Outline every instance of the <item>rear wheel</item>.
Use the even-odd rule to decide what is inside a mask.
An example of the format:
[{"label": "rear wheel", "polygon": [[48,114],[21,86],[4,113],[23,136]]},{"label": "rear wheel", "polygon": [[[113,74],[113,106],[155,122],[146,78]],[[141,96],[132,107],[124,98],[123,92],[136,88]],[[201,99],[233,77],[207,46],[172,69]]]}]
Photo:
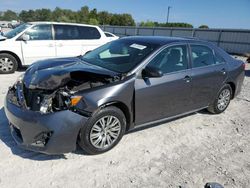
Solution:
[{"label": "rear wheel", "polygon": [[2,53],[1,55],[0,53],[0,74],[6,74],[13,73],[17,70],[18,66],[18,64],[16,58],[11,55],[6,53]]},{"label": "rear wheel", "polygon": [[102,109],[96,113],[95,113],[93,117],[91,117],[88,123],[81,129],[79,137],[79,142],[78,142],[81,148],[89,154],[98,154],[103,153],[113,148],[121,139],[125,132],[126,122],[125,117],[122,111],[119,109],[115,107],[108,107],[103,109]]},{"label": "rear wheel", "polygon": [[230,101],[232,97],[232,90],[230,86],[230,85],[227,84],[222,87],[222,88],[219,92],[215,100],[212,105],[209,106],[208,111],[212,113],[217,114],[221,113],[226,110],[226,109],[230,103]]}]

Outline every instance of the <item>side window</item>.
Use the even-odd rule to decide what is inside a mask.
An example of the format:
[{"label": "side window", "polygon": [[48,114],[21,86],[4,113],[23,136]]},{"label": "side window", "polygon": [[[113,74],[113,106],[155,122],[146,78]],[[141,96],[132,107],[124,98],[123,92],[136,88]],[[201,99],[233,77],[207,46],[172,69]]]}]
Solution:
[{"label": "side window", "polygon": [[193,66],[194,68],[198,67],[202,67],[210,65],[215,64],[214,59],[213,51],[208,47],[200,45],[191,45],[192,58]]},{"label": "side window", "polygon": [[106,37],[114,37],[109,33],[105,33]]},{"label": "side window", "polygon": [[55,33],[55,39],[58,40],[75,40],[79,39],[80,36],[79,31],[77,27],[78,26],[68,25],[54,25]]},{"label": "side window", "polygon": [[188,69],[188,59],[187,46],[185,45],[177,45],[179,46],[175,46],[169,47],[165,49],[156,56],[148,65],[149,66],[157,67],[157,68],[161,69],[163,73],[169,73],[178,71]]},{"label": "side window", "polygon": [[100,39],[101,37],[100,33],[99,32],[95,27],[79,26],[78,27],[80,35],[79,39]]},{"label": "side window", "polygon": [[224,59],[221,55],[216,52],[215,55],[215,64],[220,64],[225,63],[225,60]]},{"label": "side window", "polygon": [[36,25],[31,28],[27,31],[24,33],[30,36],[30,37],[31,42],[33,40],[53,40],[52,33],[51,25],[45,24],[41,25]]}]

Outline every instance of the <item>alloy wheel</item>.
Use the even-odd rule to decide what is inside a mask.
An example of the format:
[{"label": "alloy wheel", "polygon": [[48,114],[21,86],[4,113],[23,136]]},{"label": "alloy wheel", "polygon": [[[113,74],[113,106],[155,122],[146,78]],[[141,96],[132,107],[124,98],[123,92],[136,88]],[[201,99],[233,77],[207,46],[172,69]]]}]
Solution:
[{"label": "alloy wheel", "polygon": [[217,104],[217,108],[221,111],[223,111],[228,105],[230,101],[231,95],[231,93],[229,89],[225,89],[220,93]]},{"label": "alloy wheel", "polygon": [[0,70],[3,72],[7,72],[11,71],[14,67],[14,63],[10,58],[4,57],[0,59]]},{"label": "alloy wheel", "polygon": [[121,123],[118,118],[114,116],[109,115],[101,118],[95,123],[91,129],[90,134],[90,141],[91,143],[95,148],[102,149],[106,148],[112,145],[118,138],[120,134],[121,130]]}]

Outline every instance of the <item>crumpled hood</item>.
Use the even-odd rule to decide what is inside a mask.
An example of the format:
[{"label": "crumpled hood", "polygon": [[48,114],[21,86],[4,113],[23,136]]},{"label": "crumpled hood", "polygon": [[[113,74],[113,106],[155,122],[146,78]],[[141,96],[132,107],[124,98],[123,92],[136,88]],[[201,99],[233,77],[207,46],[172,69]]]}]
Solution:
[{"label": "crumpled hood", "polygon": [[116,77],[117,73],[108,70],[101,67],[89,64],[83,61],[77,57],[72,58],[62,58],[45,60],[35,63],[29,67],[25,73],[23,80],[24,84],[25,84],[26,88],[33,89],[40,89],[51,90],[56,89],[67,84],[71,79],[71,75],[75,72],[80,73],[83,77],[91,74],[96,76],[105,78],[109,78]]}]

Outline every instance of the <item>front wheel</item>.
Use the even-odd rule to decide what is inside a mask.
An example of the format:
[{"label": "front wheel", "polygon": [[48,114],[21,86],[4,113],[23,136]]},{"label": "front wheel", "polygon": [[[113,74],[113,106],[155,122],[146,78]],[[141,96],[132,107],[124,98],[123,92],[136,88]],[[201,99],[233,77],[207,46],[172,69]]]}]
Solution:
[{"label": "front wheel", "polygon": [[227,84],[223,86],[219,92],[214,102],[208,107],[208,111],[212,113],[217,114],[221,113],[226,110],[226,109],[230,103],[230,101],[232,97],[232,90],[230,86],[230,85]]},{"label": "front wheel", "polygon": [[18,64],[16,58],[11,55],[6,53],[2,53],[1,55],[0,53],[0,74],[6,74],[13,73],[17,70],[18,66]]},{"label": "front wheel", "polygon": [[100,154],[105,152],[113,148],[120,141],[123,136],[125,132],[126,122],[125,117],[123,113],[120,109],[110,106],[112,107],[108,107],[101,109],[93,115],[85,126],[81,129],[78,142],[81,148],[89,154]]}]

